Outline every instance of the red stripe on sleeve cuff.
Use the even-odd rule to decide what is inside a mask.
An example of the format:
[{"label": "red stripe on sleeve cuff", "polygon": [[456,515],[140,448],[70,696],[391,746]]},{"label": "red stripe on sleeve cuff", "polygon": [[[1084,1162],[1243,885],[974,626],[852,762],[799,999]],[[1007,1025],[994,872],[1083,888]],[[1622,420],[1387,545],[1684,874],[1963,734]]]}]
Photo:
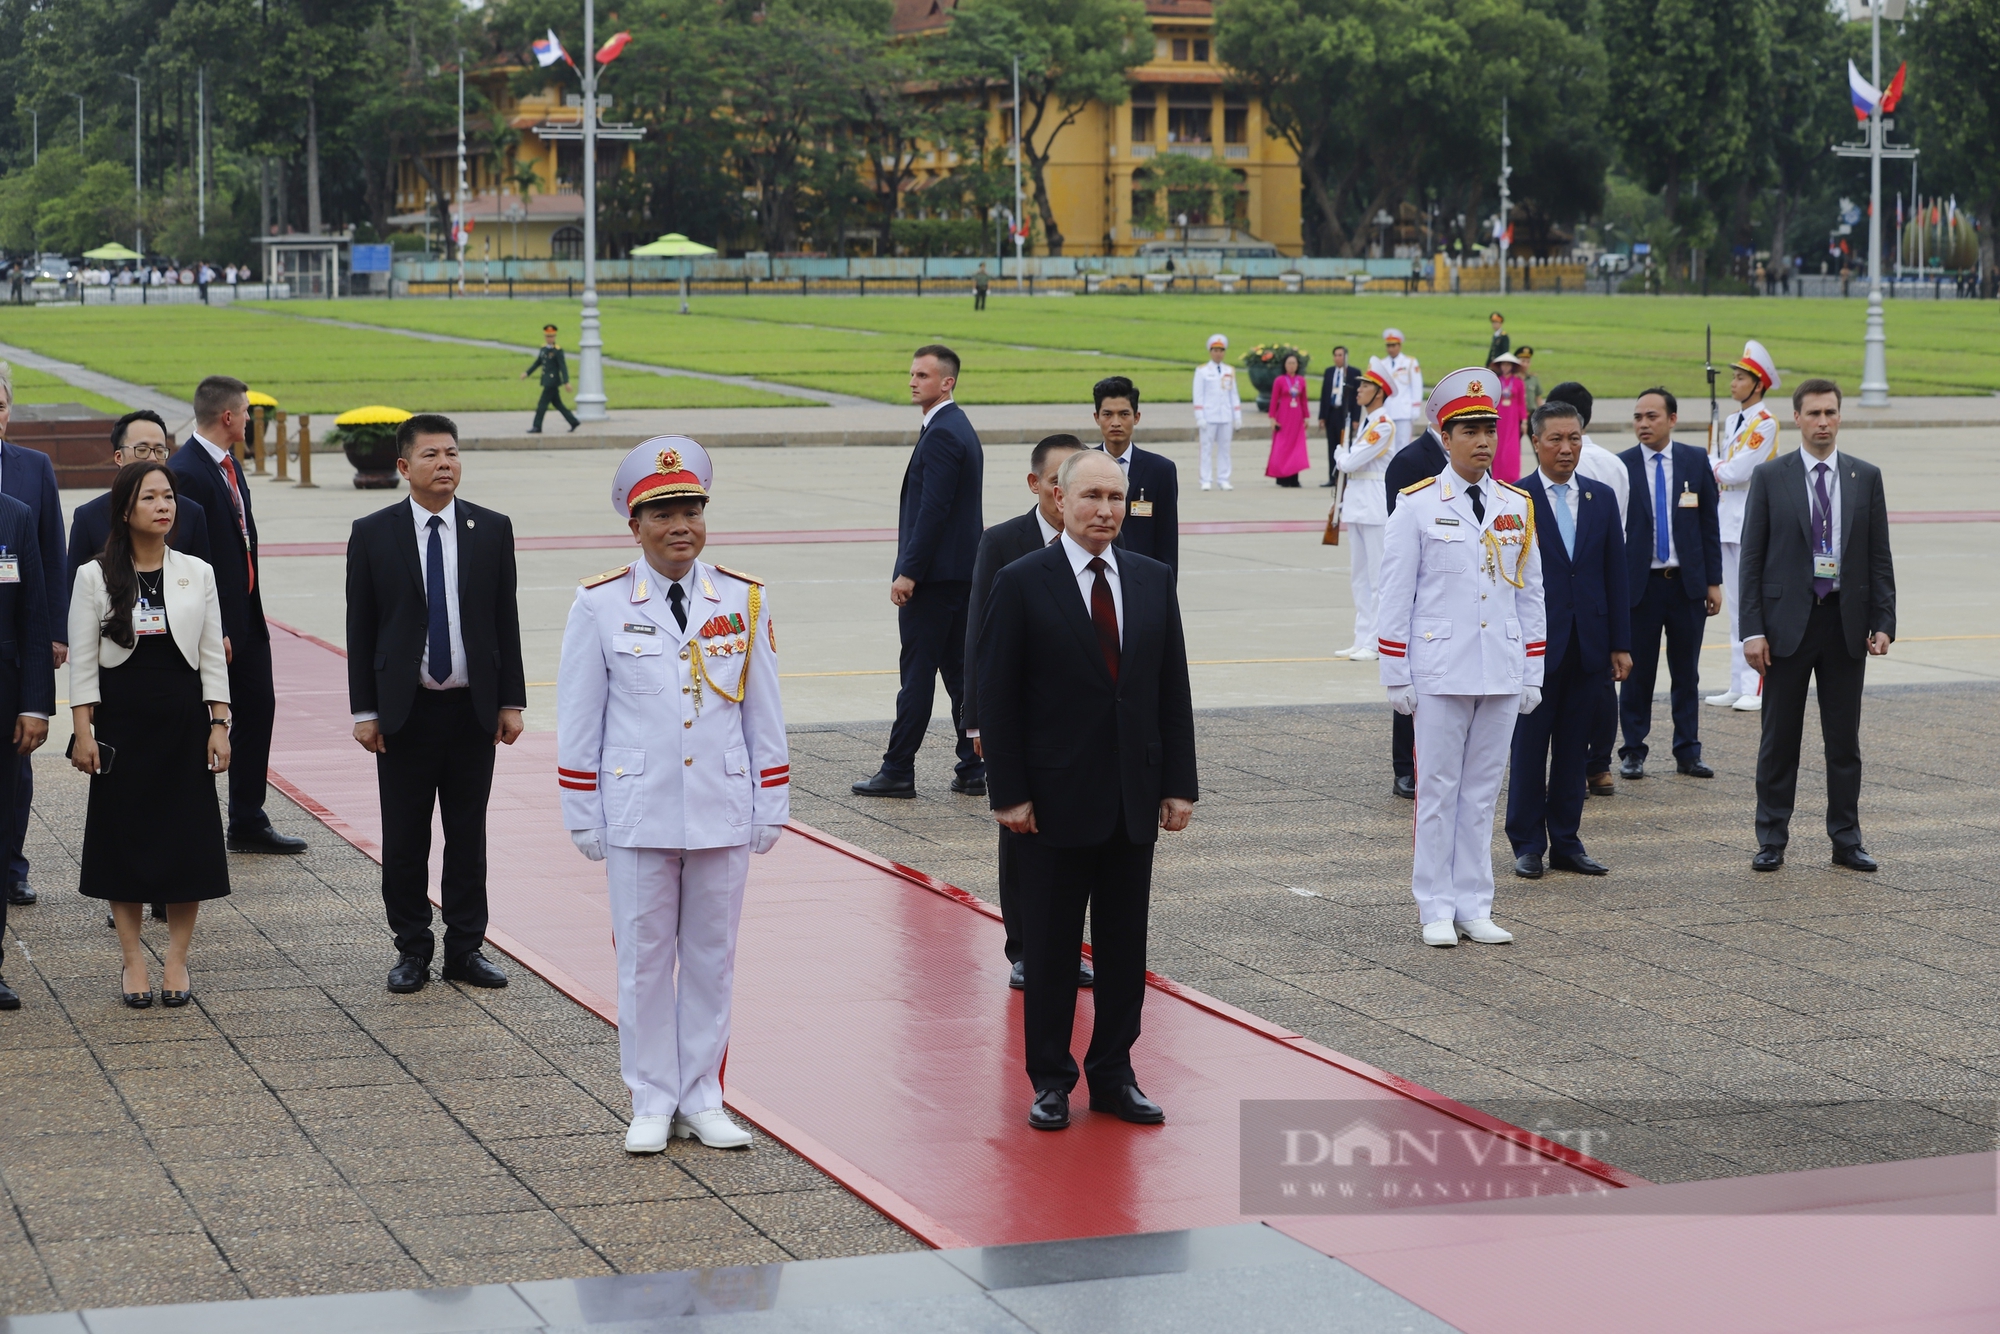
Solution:
[{"label": "red stripe on sleeve cuff", "polygon": [[767,778],[788,773],[789,769],[789,764],[766,769],[760,771],[760,777]]},{"label": "red stripe on sleeve cuff", "polygon": [[596,771],[580,771],[558,766],[558,775],[564,777],[578,779],[588,779],[594,781],[597,776]]},{"label": "red stripe on sleeve cuff", "polygon": [[1392,641],[1385,639],[1378,639],[1378,644],[1380,648],[1387,649],[1391,648],[1402,649],[1407,649],[1408,646],[1406,642],[1398,641]]},{"label": "red stripe on sleeve cuff", "polygon": [[583,783],[564,778],[559,778],[559,786],[566,789],[588,792],[594,792],[598,790],[595,782]]},{"label": "red stripe on sleeve cuff", "polygon": [[790,780],[788,775],[764,780],[760,786],[766,788],[788,785]]}]

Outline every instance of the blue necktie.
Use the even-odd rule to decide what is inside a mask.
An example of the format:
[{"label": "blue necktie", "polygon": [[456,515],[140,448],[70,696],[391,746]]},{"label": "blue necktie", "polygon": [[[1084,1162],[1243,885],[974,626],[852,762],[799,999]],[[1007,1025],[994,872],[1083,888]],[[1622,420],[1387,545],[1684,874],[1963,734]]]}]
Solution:
[{"label": "blue necktie", "polygon": [[1655,558],[1664,565],[1670,557],[1669,538],[1671,515],[1667,499],[1667,482],[1665,470],[1665,451],[1660,451],[1655,454],[1655,467],[1653,503],[1655,525]]},{"label": "blue necktie", "polygon": [[1570,511],[1567,495],[1570,483],[1561,483],[1550,487],[1550,496],[1558,530],[1563,542],[1566,555],[1574,556],[1574,519]]},{"label": "blue necktie", "polygon": [[429,520],[426,568],[426,593],[428,604],[428,672],[432,680],[440,685],[452,675],[452,663],[442,537],[442,518],[434,514]]}]

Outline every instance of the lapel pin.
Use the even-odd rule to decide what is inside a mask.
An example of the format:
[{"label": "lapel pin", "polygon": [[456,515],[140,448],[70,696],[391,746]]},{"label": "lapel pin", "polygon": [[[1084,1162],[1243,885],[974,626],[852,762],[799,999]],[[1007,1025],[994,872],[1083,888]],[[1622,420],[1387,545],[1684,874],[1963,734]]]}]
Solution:
[{"label": "lapel pin", "polygon": [[468,516],[466,521],[466,525],[468,529],[476,527],[476,521]]},{"label": "lapel pin", "polygon": [[177,586],[184,588],[188,587],[190,583],[189,579],[185,578],[181,578],[177,580]]}]

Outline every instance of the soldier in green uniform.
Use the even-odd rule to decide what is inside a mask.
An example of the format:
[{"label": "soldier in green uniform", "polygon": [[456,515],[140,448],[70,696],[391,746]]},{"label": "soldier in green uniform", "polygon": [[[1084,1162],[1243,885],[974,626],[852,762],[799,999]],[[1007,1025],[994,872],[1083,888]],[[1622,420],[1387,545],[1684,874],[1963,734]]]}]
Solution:
[{"label": "soldier in green uniform", "polygon": [[546,413],[551,406],[567,421],[572,432],[579,426],[579,420],[562,402],[560,388],[570,381],[565,355],[557,342],[557,325],[547,324],[543,329],[545,344],[538,352],[535,360],[522,375],[524,379],[539,370],[542,391],[529,434],[541,434]]}]

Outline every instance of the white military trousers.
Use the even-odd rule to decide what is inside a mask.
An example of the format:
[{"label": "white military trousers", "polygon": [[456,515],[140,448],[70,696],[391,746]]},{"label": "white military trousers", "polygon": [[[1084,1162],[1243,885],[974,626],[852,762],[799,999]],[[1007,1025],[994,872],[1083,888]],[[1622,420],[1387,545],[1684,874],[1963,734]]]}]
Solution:
[{"label": "white military trousers", "polygon": [[618,967],[618,1024],[622,1075],[632,1095],[634,1116],[690,1114],[723,1106],[720,1072],[729,1038],[735,947],[750,853],[748,845],[696,850],[608,847],[605,861]]},{"label": "white military trousers", "polygon": [[[1383,523],[1345,524],[1343,537],[1350,550],[1350,584],[1354,607],[1354,646],[1372,651],[1377,648],[1375,625],[1378,607],[1381,562],[1383,557],[1386,527]],[[1381,482],[1368,479],[1379,486]]]},{"label": "white military trousers", "polygon": [[1520,700],[1519,693],[1502,695],[1418,695],[1414,721],[1416,782],[1415,841],[1412,885],[1422,924],[1446,921],[1472,921],[1490,917],[1495,890],[1492,845],[1496,800],[1509,757]]},{"label": "white military trousers", "polygon": [[1721,547],[1726,605],[1723,613],[1727,621],[1731,655],[1730,692],[1740,695],[1757,695],[1759,691],[1759,674],[1748,665],[1740,632],[1739,618],[1741,605],[1740,574],[1741,543],[1737,542],[1722,542]]},{"label": "white military trousers", "polygon": [[1203,484],[1230,482],[1232,465],[1231,455],[1234,425],[1231,421],[1218,422],[1202,421],[1199,426],[1199,477]]}]

